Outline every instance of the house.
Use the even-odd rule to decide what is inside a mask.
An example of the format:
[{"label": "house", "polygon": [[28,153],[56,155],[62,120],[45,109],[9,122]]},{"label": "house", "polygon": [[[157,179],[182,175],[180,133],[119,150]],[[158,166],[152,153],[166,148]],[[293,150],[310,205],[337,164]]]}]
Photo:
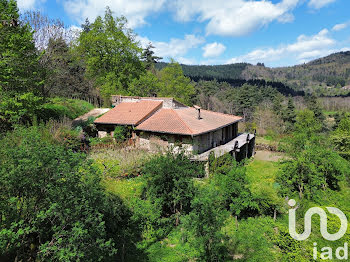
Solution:
[{"label": "house", "polygon": [[217,157],[227,152],[241,152],[245,158],[254,154],[255,139],[253,134],[238,134],[238,124],[242,119],[242,117],[205,110],[197,106],[191,107],[185,105],[177,101],[173,98],[118,96],[112,96],[112,103],[114,108],[95,120],[94,122],[98,131],[98,136],[102,137],[113,134],[115,127],[119,125],[131,127],[132,133],[132,137],[136,142],[138,146],[153,150],[160,147],[166,147],[171,146],[175,147],[179,144],[189,152],[193,154],[195,160],[204,161],[208,160],[210,152],[213,152]]}]

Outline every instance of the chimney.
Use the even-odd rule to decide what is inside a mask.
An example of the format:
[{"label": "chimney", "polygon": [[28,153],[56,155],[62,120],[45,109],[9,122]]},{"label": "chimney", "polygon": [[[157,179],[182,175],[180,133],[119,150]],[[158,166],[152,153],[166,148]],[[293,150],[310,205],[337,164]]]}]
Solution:
[{"label": "chimney", "polygon": [[194,105],[194,107],[197,111],[198,115],[197,113],[197,116],[200,121],[201,117],[200,110],[202,108],[196,105]]}]

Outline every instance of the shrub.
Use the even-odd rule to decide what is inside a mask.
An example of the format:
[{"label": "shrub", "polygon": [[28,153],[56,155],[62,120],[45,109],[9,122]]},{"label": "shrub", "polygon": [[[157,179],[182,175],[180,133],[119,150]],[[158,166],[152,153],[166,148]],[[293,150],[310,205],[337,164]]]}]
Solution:
[{"label": "shrub", "polygon": [[118,141],[124,141],[128,138],[130,137],[130,131],[128,127],[124,126],[119,126],[119,125],[115,127],[113,137],[114,135],[114,138]]},{"label": "shrub", "polygon": [[27,128],[16,128],[14,132],[8,133],[5,138],[1,140],[0,155],[0,253],[10,261],[116,261],[117,249],[121,250],[120,255],[123,256],[123,250],[132,250],[132,239],[130,219],[131,214],[119,198],[106,194],[100,184],[100,173],[85,159],[85,155],[68,150],[62,145],[54,141],[50,132],[42,126]]},{"label": "shrub", "polygon": [[49,119],[60,119],[64,117],[68,117],[70,119],[74,119],[88,112],[94,108],[93,105],[83,100],[72,99],[58,98],[52,98],[48,103],[44,104],[39,112],[40,118],[45,121]]},{"label": "shrub", "polygon": [[175,215],[177,225],[180,214],[187,213],[190,209],[190,204],[193,197],[194,191],[193,177],[198,173],[202,172],[197,165],[193,164],[183,152],[175,153],[169,151],[164,155],[158,155],[145,164],[143,171],[146,177],[147,181],[145,188],[147,197],[161,210],[163,217],[170,217]]}]

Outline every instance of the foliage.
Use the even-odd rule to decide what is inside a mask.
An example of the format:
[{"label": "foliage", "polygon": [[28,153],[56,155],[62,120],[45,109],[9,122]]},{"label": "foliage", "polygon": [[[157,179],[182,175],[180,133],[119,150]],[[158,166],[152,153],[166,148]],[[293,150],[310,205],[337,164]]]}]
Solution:
[{"label": "foliage", "polygon": [[217,199],[218,192],[212,187],[208,187],[201,190],[192,201],[191,204],[192,211],[181,219],[184,229],[185,242],[188,242],[196,251],[195,259],[202,261],[224,261],[227,256],[227,250],[223,242],[225,237],[220,229],[224,226],[224,222],[227,215],[222,209],[221,203]]},{"label": "foliage", "polygon": [[246,166],[247,171],[246,173],[247,179],[249,182],[249,187],[252,193],[253,197],[258,203],[258,210],[260,214],[277,217],[278,213],[283,213],[285,204],[283,199],[281,199],[277,192],[278,186],[276,182],[276,177],[279,171],[280,166],[279,162],[265,161],[255,159],[254,161],[249,162]]},{"label": "foliage", "polygon": [[344,116],[340,121],[335,131],[331,133],[331,138],[332,142],[334,145],[337,152],[343,157],[348,160],[350,160],[350,117],[348,116]]},{"label": "foliage", "polygon": [[[127,149],[122,148],[118,149],[108,149],[92,150],[88,157],[94,160],[94,165],[96,165],[106,177],[116,178],[121,177],[134,177],[140,175],[144,164],[148,162],[152,156],[150,153],[145,150],[139,149]],[[91,143],[92,148],[95,143]]]},{"label": "foliage", "polygon": [[248,218],[239,222],[239,226],[232,218],[225,221],[224,231],[229,239],[228,252],[233,256],[239,261],[276,261],[276,255],[273,251],[273,244],[271,240],[274,234],[273,229],[274,222],[271,218],[267,217],[260,217],[258,218]]},{"label": "foliage", "polygon": [[5,123],[8,126],[12,126],[15,124],[31,123],[36,116],[43,102],[43,101],[40,97],[36,96],[31,92],[27,93],[24,93],[20,95],[13,97],[8,97],[0,102],[0,121]]},{"label": "foliage", "polygon": [[26,123],[31,121],[36,111],[43,101],[40,98],[43,82],[41,78],[43,70],[40,66],[39,59],[33,40],[33,35],[30,27],[19,20],[18,10],[16,1],[0,0],[0,48],[1,52],[0,67],[0,126],[4,129],[10,129],[16,123]]},{"label": "foliage", "polygon": [[282,114],[282,118],[286,126],[287,131],[292,131],[295,123],[296,121],[296,112],[294,103],[292,98],[290,96],[288,99],[287,106]]},{"label": "foliage", "polygon": [[36,95],[40,94],[42,83],[40,78],[41,70],[39,63],[39,57],[36,51],[33,39],[33,35],[30,27],[19,20],[18,10],[16,1],[0,0],[0,18],[1,22],[0,27],[0,48],[1,52],[0,67],[0,91],[5,93],[11,97],[28,92],[32,92]]},{"label": "foliage", "polygon": [[124,141],[128,138],[130,138],[130,128],[126,126],[116,126],[113,133],[113,137],[118,141]]},{"label": "foliage", "polygon": [[158,78],[150,71],[146,71],[146,72],[139,77],[139,78],[135,79],[132,81],[129,89],[129,93],[132,95],[139,96],[152,97],[157,95],[161,89],[162,85]]},{"label": "foliage", "polygon": [[40,111],[40,118],[46,120],[50,118],[57,119],[61,119],[64,117],[66,117],[73,120],[74,119],[92,110],[94,106],[88,102],[83,100],[73,99],[69,99],[56,97],[51,99],[43,105]]},{"label": "foliage", "polygon": [[317,192],[320,190],[332,189],[330,190],[339,190],[339,182],[343,180],[348,174],[349,164],[336,153],[326,147],[321,141],[320,137],[317,133],[320,129],[320,124],[315,118],[313,112],[309,111],[299,112],[297,118],[296,127],[292,137],[288,141],[289,146],[287,151],[289,158],[284,161],[277,181],[282,185],[282,192],[286,194],[294,192],[298,192],[300,198],[306,197],[310,199],[317,197]]},{"label": "foliage", "polygon": [[143,172],[147,178],[147,182],[145,188],[147,198],[160,209],[163,217],[170,217],[175,216],[176,222],[176,226],[179,222],[179,216],[188,213],[190,209],[190,204],[194,194],[194,186],[192,178],[196,176],[196,174],[202,172],[197,166],[193,164],[183,152],[177,153],[168,152],[164,155],[157,155],[147,163],[144,166]]},{"label": "foliage", "polygon": [[213,182],[218,189],[218,196],[220,200],[223,207],[228,210],[234,215],[239,217],[254,216],[254,214],[257,214],[258,205],[253,198],[251,192],[249,188],[249,183],[246,177],[246,171],[245,167],[239,164],[228,154],[221,158],[217,159],[212,163],[211,172],[213,178]]},{"label": "foliage", "polygon": [[162,59],[162,57],[159,57],[154,55],[154,51],[152,50],[154,47],[150,42],[149,45],[144,49],[142,53],[141,58],[143,61],[147,70],[154,70],[154,66],[158,61]]},{"label": "foliage", "polygon": [[323,125],[325,120],[325,116],[324,115],[321,107],[319,101],[318,101],[316,96],[315,95],[305,96],[305,101],[309,110],[311,110],[314,114],[316,119]]},{"label": "foliage", "polygon": [[80,54],[86,66],[87,76],[95,82],[97,88],[99,88],[105,104],[109,104],[110,95],[118,93],[123,94],[128,94],[129,86],[133,79],[137,79],[144,69],[139,57],[141,53],[140,49],[131,30],[126,28],[126,19],[123,17],[118,18],[113,17],[111,10],[107,7],[103,18],[98,16],[94,22],[89,25],[89,30],[86,30],[81,33],[76,48],[77,53]]},{"label": "foliage", "polygon": [[159,96],[168,97],[174,97],[183,103],[190,105],[192,104],[191,101],[192,97],[195,93],[194,87],[189,78],[184,76],[181,66],[177,62],[173,62],[159,72],[159,78],[162,85],[160,90],[158,94]]},{"label": "foliage", "polygon": [[[72,152],[53,140],[52,136],[46,128],[34,126],[30,128],[18,128],[12,133],[8,133],[1,142],[0,155],[0,185],[2,189],[0,193],[1,218],[0,243],[1,253],[14,260],[77,261],[77,260],[92,261],[102,260],[107,261],[114,261],[117,250],[123,246],[134,246],[128,241],[134,237],[130,230],[130,214],[117,197],[106,194],[100,185],[100,175],[85,159],[84,155]],[[123,256],[123,248],[118,255]]]},{"label": "foliage", "polygon": [[92,82],[84,78],[85,70],[84,64],[75,56],[78,55],[70,49],[66,40],[61,37],[59,38],[50,38],[44,54],[39,62],[46,68],[46,78],[44,92],[45,96],[55,97],[59,96],[61,97],[86,99],[95,100],[97,95],[93,89]]}]

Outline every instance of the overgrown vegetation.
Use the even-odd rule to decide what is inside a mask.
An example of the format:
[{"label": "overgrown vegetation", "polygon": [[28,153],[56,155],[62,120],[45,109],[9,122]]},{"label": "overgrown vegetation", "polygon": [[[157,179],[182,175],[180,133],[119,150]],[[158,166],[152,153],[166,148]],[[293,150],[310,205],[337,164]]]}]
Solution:
[{"label": "overgrown vegetation", "polygon": [[[182,67],[176,62],[156,68],[155,63],[160,60],[149,46],[143,51],[123,17],[114,17],[108,7],[104,16],[90,23],[87,19],[77,37],[66,41],[64,26],[35,12],[20,18],[15,0],[0,0],[0,183],[0,261],[246,261],[311,261],[314,241],[320,246],[337,247],[350,240],[350,231],[340,240],[329,243],[324,240],[317,229],[318,223],[313,223],[313,233],[307,241],[295,241],[288,232],[287,199],[296,199],[298,203],[298,230],[302,231],[303,215],[309,207],[336,206],[350,217],[349,193],[350,115],[340,110],[346,107],[339,104],[327,107],[330,112],[324,113],[327,102],[312,95],[301,99],[283,96],[290,89],[278,80],[298,78],[303,71],[315,82],[319,81],[334,85],[347,83],[349,76],[341,73],[334,77],[323,74],[327,63],[342,59],[347,74],[347,53],[337,54],[303,66],[272,70],[259,63],[259,71],[247,64],[206,67],[201,71],[194,67]],[[115,128],[114,137],[94,138],[93,117],[73,128],[71,120],[91,110],[96,105],[110,105],[109,95],[115,93],[143,96],[171,96],[188,105],[196,103],[206,109],[242,115],[246,121],[241,128],[264,136],[256,140],[285,152],[285,159],[279,163],[253,159],[237,163],[229,153],[220,158],[211,157],[208,169],[201,163],[192,162],[186,153],[170,151],[156,154],[129,145],[130,131],[126,128]],[[272,75],[264,80],[220,81],[228,77],[252,76],[259,77],[262,71]],[[339,228],[339,220],[329,215],[328,228],[333,232]],[[45,33],[45,27],[55,25],[50,33]],[[294,87],[297,91],[303,82],[296,82]],[[205,79],[206,75],[219,80]]]}]

